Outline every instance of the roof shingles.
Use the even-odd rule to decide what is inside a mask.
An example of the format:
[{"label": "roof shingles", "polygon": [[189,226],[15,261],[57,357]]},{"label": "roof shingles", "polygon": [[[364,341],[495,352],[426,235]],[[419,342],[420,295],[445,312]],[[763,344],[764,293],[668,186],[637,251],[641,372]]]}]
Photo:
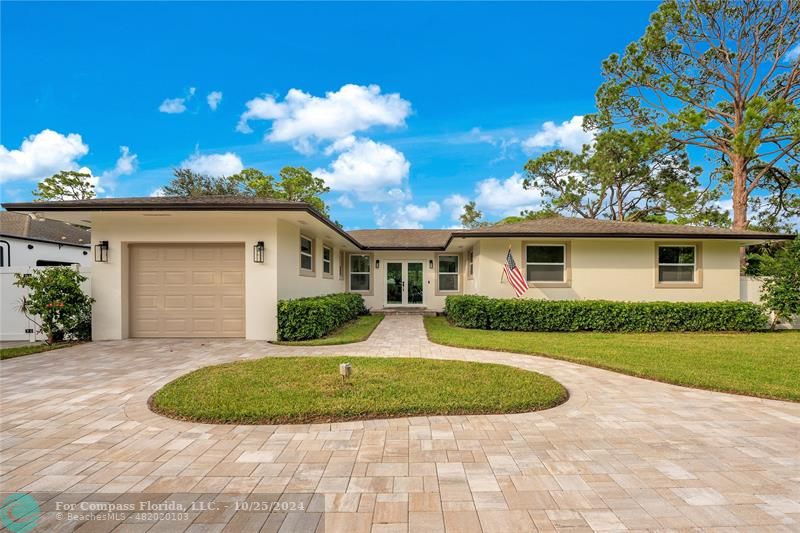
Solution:
[{"label": "roof shingles", "polygon": [[6,211],[0,211],[0,233],[4,236],[80,246],[89,246],[91,242],[90,231],[55,220],[39,219],[34,219],[24,214]]},{"label": "roof shingles", "polygon": [[30,212],[63,211],[81,211],[194,210],[222,211],[233,210],[257,210],[290,211],[305,210],[365,249],[426,249],[444,250],[453,238],[504,237],[643,238],[687,238],[761,240],[790,239],[795,236],[774,233],[734,230],[721,228],[559,217],[524,221],[512,224],[498,225],[475,229],[434,230],[420,229],[384,229],[343,231],[326,217],[305,203],[258,197],[224,196],[203,196],[199,197],[164,197],[110,198],[56,202],[42,202],[3,204],[7,209]]}]

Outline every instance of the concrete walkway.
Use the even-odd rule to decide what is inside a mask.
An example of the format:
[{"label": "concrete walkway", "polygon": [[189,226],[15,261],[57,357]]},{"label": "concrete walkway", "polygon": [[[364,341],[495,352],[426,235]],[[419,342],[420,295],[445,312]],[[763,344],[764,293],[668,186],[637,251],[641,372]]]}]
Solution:
[{"label": "concrete walkway", "polygon": [[[682,388],[544,358],[444,347],[427,342],[420,316],[388,316],[366,343],[333,347],[292,348],[247,341],[135,340],[97,343],[0,362],[1,436],[0,490],[34,492],[44,512],[40,529],[71,530],[82,522],[68,522],[56,512],[56,502],[86,500],[120,502],[152,498],[195,505],[183,518],[127,514],[85,523],[82,531],[323,531],[439,531],[468,532],[702,529],[769,531],[800,531],[800,405]],[[227,361],[285,354],[329,354],[426,357],[502,363],[551,375],[570,390],[570,401],[554,409],[531,414],[405,418],[334,424],[273,426],[233,426],[194,424],[167,419],[148,411],[146,399],[167,382],[193,369]],[[260,503],[280,499],[283,503],[271,511]],[[253,502],[247,510],[235,501]]]}]

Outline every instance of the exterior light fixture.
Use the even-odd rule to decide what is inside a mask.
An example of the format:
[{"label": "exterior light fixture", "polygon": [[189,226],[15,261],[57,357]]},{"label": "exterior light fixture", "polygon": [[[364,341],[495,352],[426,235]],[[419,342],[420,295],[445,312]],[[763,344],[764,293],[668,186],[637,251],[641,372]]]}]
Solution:
[{"label": "exterior light fixture", "polygon": [[429,269],[433,269],[434,267],[434,262],[431,258],[431,260],[429,260]]},{"label": "exterior light fixture", "polygon": [[97,243],[94,248],[95,262],[99,262],[103,263],[108,262],[108,256],[109,246],[108,241],[103,240]]},{"label": "exterior light fixture", "polygon": [[376,259],[375,264],[375,269],[378,270],[380,266],[380,260],[378,259]]},{"label": "exterior light fixture", "polygon": [[258,241],[253,248],[253,263],[264,263],[264,255],[265,247],[263,241]]}]

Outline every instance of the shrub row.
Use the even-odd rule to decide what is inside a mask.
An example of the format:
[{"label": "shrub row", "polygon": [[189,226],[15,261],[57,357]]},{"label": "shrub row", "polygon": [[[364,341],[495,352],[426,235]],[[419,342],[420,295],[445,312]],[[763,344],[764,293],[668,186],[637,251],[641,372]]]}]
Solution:
[{"label": "shrub row", "polygon": [[280,340],[295,341],[313,339],[323,337],[340,326],[367,312],[362,295],[349,293],[341,293],[322,296],[278,301],[278,335]]},{"label": "shrub row", "polygon": [[623,302],[596,300],[569,301],[521,299],[493,299],[481,296],[447,296],[445,307],[446,314],[456,326],[481,329],[519,331],[589,331],[622,332],[693,331],[750,331],[764,329],[767,325],[767,318],[760,307],[752,303],[735,301],[699,303],[675,302]]}]

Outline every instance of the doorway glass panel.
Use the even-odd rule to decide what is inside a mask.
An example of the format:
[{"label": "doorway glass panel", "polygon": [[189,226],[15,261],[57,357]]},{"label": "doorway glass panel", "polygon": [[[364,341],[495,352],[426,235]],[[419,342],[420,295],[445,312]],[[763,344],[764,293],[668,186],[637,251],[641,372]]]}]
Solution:
[{"label": "doorway glass panel", "polygon": [[399,305],[403,303],[403,264],[399,262],[387,262],[386,267],[387,276],[386,281],[387,303]]},{"label": "doorway glass panel", "polygon": [[410,262],[407,264],[408,274],[408,296],[407,294],[408,301],[407,303],[411,305],[419,305],[423,303],[423,292],[424,288],[423,271],[423,263],[419,262]]}]

